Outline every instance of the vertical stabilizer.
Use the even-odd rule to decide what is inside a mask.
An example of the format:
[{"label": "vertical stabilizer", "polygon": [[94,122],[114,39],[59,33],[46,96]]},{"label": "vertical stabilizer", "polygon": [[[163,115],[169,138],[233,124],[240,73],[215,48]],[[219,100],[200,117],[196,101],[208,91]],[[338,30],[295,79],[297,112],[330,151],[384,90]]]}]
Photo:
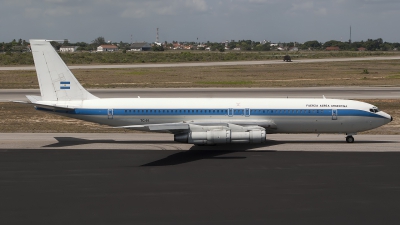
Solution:
[{"label": "vertical stabilizer", "polygon": [[49,40],[30,40],[31,47],[38,79],[41,95],[43,101],[57,101],[80,100],[98,99],[98,98],[84,89],[66,65],[52,46]]}]

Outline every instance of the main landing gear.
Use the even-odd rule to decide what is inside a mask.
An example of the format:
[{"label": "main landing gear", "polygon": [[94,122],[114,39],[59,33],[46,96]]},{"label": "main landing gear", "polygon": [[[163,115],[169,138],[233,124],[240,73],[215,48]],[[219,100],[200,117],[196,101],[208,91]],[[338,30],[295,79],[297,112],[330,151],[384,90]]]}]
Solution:
[{"label": "main landing gear", "polygon": [[354,141],[354,137],[351,135],[350,135],[346,137],[346,142],[349,143],[353,143]]}]

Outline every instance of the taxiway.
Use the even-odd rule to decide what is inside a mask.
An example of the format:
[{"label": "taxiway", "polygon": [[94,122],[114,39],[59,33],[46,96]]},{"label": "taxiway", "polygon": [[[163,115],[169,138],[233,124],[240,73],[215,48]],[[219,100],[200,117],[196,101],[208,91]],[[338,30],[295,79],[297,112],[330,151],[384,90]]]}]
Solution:
[{"label": "taxiway", "polygon": [[[193,67],[216,66],[228,66],[251,65],[262,65],[283,64],[288,63],[281,60],[266,60],[262,61],[241,61],[219,62],[207,62],[185,63],[170,63],[148,64],[129,64],[117,65],[113,64],[109,65],[81,65],[67,66],[71,69],[113,69],[136,68],[154,68],[177,67]],[[391,60],[400,60],[400,56],[390,56],[388,57],[370,57],[348,58],[336,58],[314,59],[294,59],[292,63],[311,63],[334,62],[361,61]],[[0,70],[35,70],[34,66],[16,66],[14,67],[0,67]]]},{"label": "taxiway", "polygon": [[[139,96],[142,98],[276,98],[322,98],[323,94],[327,98],[352,99],[396,99],[400,98],[400,87],[315,87],[293,88],[182,88],[178,89],[172,88],[142,88],[120,89],[88,89],[88,91],[97,96],[103,98],[136,98]],[[40,95],[39,89],[0,89],[0,102],[13,101],[27,101],[25,95]]]}]

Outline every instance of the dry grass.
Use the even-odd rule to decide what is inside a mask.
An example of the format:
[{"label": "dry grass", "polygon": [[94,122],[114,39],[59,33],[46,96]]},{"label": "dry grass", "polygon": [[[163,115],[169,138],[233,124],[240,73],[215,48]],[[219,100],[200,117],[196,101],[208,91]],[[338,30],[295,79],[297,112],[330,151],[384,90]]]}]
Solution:
[{"label": "dry grass", "polygon": [[[104,133],[127,132],[138,132],[122,129],[116,129],[88,122],[77,120],[37,111],[31,106],[29,105],[13,103],[0,103],[0,129],[0,133],[51,133],[55,132],[62,133]],[[400,134],[400,118],[400,105],[400,100],[362,100],[378,106],[382,110],[392,115],[396,119],[392,122],[379,128],[363,133],[370,134]]]},{"label": "dry grass", "polygon": [[399,99],[381,100],[374,99],[372,100],[361,100],[367,102],[376,106],[381,110],[391,115],[394,119],[392,122],[376,129],[364,132],[362,133],[365,134],[382,134],[399,135],[400,133],[400,101]]},{"label": "dry grass", "polygon": [[13,103],[0,103],[0,117],[2,118],[0,121],[0,133],[54,133],[52,132],[61,133],[104,133],[111,132],[109,133],[124,132],[135,132],[130,130],[120,129],[115,129],[108,126],[100,125],[94,123],[77,120],[52,114],[50,114],[35,110],[32,105]]},{"label": "dry grass", "polygon": [[[309,63],[296,64],[290,63],[271,65],[237,66],[162,68],[118,69],[76,70],[73,71],[79,81],[87,88],[125,88],[162,87],[166,88],[187,87],[289,87],[324,86],[370,86],[381,85],[400,86],[400,60],[391,60],[389,61],[369,61],[347,62]],[[34,71],[0,71],[0,88],[6,89],[17,88],[38,88],[37,78]],[[368,69],[368,74],[362,73]]]}]

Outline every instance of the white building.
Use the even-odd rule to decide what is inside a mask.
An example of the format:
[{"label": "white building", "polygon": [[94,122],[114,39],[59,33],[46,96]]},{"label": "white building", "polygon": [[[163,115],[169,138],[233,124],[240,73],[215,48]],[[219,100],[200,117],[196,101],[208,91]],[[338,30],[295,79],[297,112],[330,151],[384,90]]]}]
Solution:
[{"label": "white building", "polygon": [[60,48],[60,52],[75,52],[78,48],[78,46],[61,46]]},{"label": "white building", "polygon": [[97,49],[98,52],[109,52],[118,51],[118,47],[114,45],[100,45]]}]

